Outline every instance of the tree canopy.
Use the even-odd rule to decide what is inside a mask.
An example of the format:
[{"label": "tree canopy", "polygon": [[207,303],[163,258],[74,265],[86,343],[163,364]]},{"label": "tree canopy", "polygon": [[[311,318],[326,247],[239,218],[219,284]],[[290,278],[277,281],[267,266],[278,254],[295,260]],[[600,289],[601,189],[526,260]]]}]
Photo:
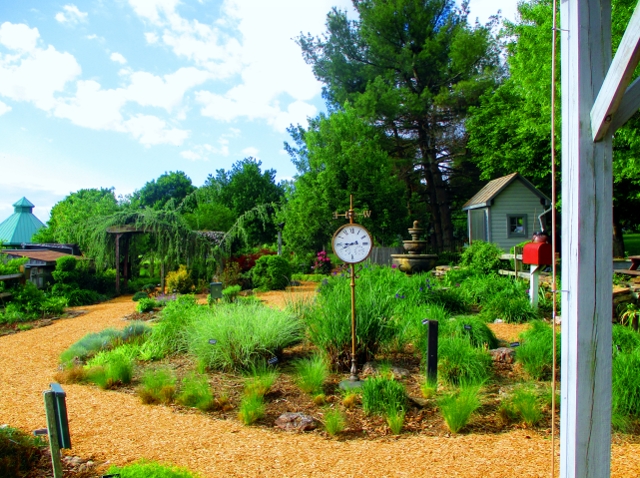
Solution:
[{"label": "tree canopy", "polygon": [[157,180],[152,180],[148,182],[138,191],[134,192],[131,202],[133,206],[142,207],[151,207],[155,209],[162,209],[168,201],[173,199],[176,205],[186,198],[190,194],[194,192],[196,188],[192,184],[191,179],[182,171],[163,173]]},{"label": "tree canopy", "polygon": [[427,209],[437,248],[450,248],[455,240],[451,211],[455,199],[448,181],[458,173],[459,160],[465,153],[464,119],[469,107],[477,102],[479,96],[493,86],[498,69],[497,53],[488,27],[468,25],[466,6],[458,9],[453,0],[354,0],[353,4],[359,15],[357,20],[349,20],[346,13],[334,8],[327,16],[327,33],[321,37],[303,36],[298,38],[305,60],[312,65],[314,74],[324,85],[324,95],[332,111],[344,108],[349,101],[359,116],[377,128],[381,134],[380,143],[394,160],[396,175],[407,185],[409,196],[417,198]]}]

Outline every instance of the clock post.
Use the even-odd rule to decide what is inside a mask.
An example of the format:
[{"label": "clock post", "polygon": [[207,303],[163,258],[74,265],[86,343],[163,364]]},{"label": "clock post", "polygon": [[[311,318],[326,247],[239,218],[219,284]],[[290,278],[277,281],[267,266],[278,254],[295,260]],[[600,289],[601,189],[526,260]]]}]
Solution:
[{"label": "clock post", "polygon": [[[354,218],[356,214],[353,208],[353,195],[350,195],[350,207],[348,211],[343,214],[334,213],[333,218],[344,217],[349,220],[349,223],[338,228],[332,239],[332,247],[336,255],[342,260],[350,265],[351,309],[351,367],[349,379],[340,383],[340,387],[343,389],[360,387],[362,382],[358,379],[356,357],[356,309],[355,305],[356,297],[355,291],[356,283],[355,264],[364,261],[369,255],[372,249],[373,243],[370,233],[362,226],[354,222]],[[370,211],[363,211],[362,215],[365,217],[370,217]]]}]

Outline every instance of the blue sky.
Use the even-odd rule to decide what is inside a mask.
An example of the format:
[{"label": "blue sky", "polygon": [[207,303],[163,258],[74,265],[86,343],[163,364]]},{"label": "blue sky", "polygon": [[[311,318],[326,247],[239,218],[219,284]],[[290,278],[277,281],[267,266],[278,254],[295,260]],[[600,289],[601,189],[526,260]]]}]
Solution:
[{"label": "blue sky", "polygon": [[[53,205],[67,195],[82,188],[114,187],[117,195],[127,195],[167,171],[183,170],[199,187],[208,175],[250,155],[262,161],[263,169],[276,169],[278,180],[291,178],[296,171],[283,149],[283,142],[290,140],[285,127],[305,121],[324,110],[320,84],[314,79],[310,66],[306,65],[293,38],[302,33],[322,34],[327,13],[333,5],[351,11],[351,0],[79,0],[73,3],[50,1],[20,0],[0,3],[0,222],[13,212],[12,204],[25,195],[36,207],[33,212],[45,222]],[[514,19],[517,0],[471,0],[471,20],[485,21],[500,9],[506,18]]]}]

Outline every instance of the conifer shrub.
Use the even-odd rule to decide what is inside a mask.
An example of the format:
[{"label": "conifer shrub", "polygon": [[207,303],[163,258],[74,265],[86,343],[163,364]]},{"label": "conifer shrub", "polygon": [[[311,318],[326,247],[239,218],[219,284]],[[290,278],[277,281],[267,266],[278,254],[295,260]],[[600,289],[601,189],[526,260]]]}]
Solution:
[{"label": "conifer shrub", "polygon": [[292,271],[289,262],[284,257],[275,255],[266,255],[260,257],[256,262],[255,266],[251,270],[251,276],[254,286],[260,289],[267,290],[283,290],[290,284]]},{"label": "conifer shrub", "polygon": [[193,291],[194,284],[190,274],[185,265],[180,265],[177,271],[172,271],[167,274],[166,279],[166,285],[169,291],[174,291],[183,294],[187,294]]}]

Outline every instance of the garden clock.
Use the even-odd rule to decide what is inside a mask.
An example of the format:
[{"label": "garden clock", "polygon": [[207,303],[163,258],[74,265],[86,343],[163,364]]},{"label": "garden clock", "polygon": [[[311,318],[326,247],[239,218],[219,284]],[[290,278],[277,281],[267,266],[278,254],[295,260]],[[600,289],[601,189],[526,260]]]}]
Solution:
[{"label": "garden clock", "polygon": [[371,254],[373,242],[369,231],[361,225],[354,223],[350,223],[342,226],[336,231],[332,239],[332,247],[335,254],[343,261],[350,264],[355,264],[363,261]]}]

